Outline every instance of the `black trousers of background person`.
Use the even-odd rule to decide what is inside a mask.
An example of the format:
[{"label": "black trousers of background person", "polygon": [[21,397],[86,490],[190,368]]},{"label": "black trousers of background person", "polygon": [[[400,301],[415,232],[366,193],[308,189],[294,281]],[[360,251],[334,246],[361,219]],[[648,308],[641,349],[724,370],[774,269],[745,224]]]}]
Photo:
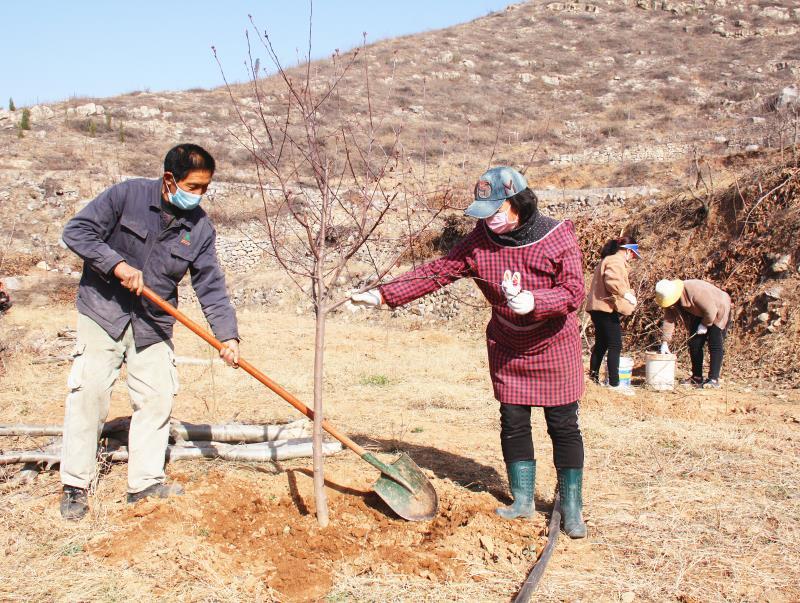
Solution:
[{"label": "black trousers of background person", "polygon": [[710,356],[708,379],[719,380],[724,354],[724,342],[726,331],[714,325],[708,327],[707,334],[697,335],[696,330],[701,322],[701,318],[692,316],[689,327],[692,334],[687,343],[689,350],[692,368],[692,375],[695,380],[703,380],[703,369],[704,347],[707,342]]},{"label": "black trousers of background person", "polygon": [[[578,423],[578,401],[565,405],[550,407],[543,407],[547,430],[552,442],[553,452],[553,461],[556,468],[582,468],[584,463],[584,450],[582,436]],[[534,460],[535,456],[531,430],[531,406],[500,403],[501,433],[501,444],[504,460],[506,464],[518,461]]]},{"label": "black trousers of background person", "polygon": [[620,323],[620,314],[617,312],[589,311],[595,330],[595,340],[590,359],[590,377],[597,382],[599,378],[599,372],[603,359],[607,351],[608,379],[610,386],[617,386],[619,382],[619,363],[622,347],[622,333]]}]

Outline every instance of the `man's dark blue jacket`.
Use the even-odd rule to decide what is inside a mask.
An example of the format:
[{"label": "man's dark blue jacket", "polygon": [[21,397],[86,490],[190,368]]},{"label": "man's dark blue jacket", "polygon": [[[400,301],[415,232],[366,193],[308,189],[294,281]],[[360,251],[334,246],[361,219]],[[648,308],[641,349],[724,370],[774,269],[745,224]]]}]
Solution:
[{"label": "man's dark blue jacket", "polygon": [[188,271],[205,316],[217,338],[223,341],[238,338],[236,315],[227,294],[224,276],[218,263],[215,245],[216,232],[206,213],[199,207],[189,211],[175,211],[175,218],[167,228],[163,226],[162,217],[161,180],[132,179],[113,186],[102,193],[68,222],[63,233],[63,240],[69,248],[85,261],[77,299],[78,311],[93,319],[113,338],[119,338],[128,324],[132,323],[136,347],[141,347],[171,339],[174,319],[143,298],[127,290],[113,274],[114,267],[123,260],[143,272],[145,285],[177,307],[177,285]]}]

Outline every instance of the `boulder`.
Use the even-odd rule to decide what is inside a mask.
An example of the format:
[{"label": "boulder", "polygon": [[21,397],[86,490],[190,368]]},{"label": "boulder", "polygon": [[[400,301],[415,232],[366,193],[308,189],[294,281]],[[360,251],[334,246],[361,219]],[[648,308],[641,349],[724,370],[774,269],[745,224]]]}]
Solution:
[{"label": "boulder", "polygon": [[41,105],[36,105],[30,108],[30,120],[33,122],[40,122],[55,117],[55,111],[49,107]]},{"label": "boulder", "polygon": [[794,86],[787,86],[778,94],[775,103],[775,108],[779,110],[783,109],[792,105],[797,105],[800,97],[800,90]]},{"label": "boulder", "polygon": [[[89,103],[82,105],[80,105],[74,108],[74,115],[83,118],[96,115],[103,115],[105,112],[104,107],[100,105],[96,105],[95,103]],[[71,113],[68,109],[68,115]]]}]

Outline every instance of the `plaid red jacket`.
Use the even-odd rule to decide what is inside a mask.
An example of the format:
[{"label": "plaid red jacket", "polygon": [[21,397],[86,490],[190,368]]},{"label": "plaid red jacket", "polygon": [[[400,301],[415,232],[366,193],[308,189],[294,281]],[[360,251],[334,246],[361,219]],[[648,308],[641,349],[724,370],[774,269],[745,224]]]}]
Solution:
[{"label": "plaid red jacket", "polygon": [[[583,393],[584,387],[579,325],[575,312],[584,298],[582,259],[573,225],[570,221],[561,222],[540,240],[530,244],[517,247],[498,245],[488,235],[483,221],[445,257],[423,265],[380,287],[384,300],[392,308],[408,303],[464,277],[472,277],[492,307],[492,317],[486,329],[490,373],[496,399],[503,403],[539,406],[559,406],[579,400]],[[501,286],[504,270],[519,271],[522,277],[521,287],[532,292],[535,302],[534,311],[524,316],[517,315],[508,307]]]}]

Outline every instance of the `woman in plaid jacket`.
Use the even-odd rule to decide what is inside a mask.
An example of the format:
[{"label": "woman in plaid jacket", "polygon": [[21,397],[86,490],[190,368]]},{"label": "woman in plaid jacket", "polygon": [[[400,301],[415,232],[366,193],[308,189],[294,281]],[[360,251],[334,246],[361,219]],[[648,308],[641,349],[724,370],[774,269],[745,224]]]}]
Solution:
[{"label": "woman in plaid jacket", "polygon": [[514,504],[496,510],[503,518],[529,517],[534,514],[535,461],[530,418],[532,406],[542,406],[553,447],[553,455],[558,477],[565,531],[574,539],[587,535],[582,516],[583,441],[578,424],[578,403],[584,389],[579,328],[576,312],[584,297],[584,288],[581,255],[572,223],[549,218],[538,212],[536,197],[521,174],[510,167],[496,167],[483,174],[475,188],[475,200],[464,213],[480,220],[473,231],[444,257],[424,265],[370,291],[352,295],[352,302],[375,307],[385,302],[392,307],[401,306],[464,277],[473,278],[492,307],[492,316],[486,331],[490,371],[495,397],[500,403],[502,449]]}]

